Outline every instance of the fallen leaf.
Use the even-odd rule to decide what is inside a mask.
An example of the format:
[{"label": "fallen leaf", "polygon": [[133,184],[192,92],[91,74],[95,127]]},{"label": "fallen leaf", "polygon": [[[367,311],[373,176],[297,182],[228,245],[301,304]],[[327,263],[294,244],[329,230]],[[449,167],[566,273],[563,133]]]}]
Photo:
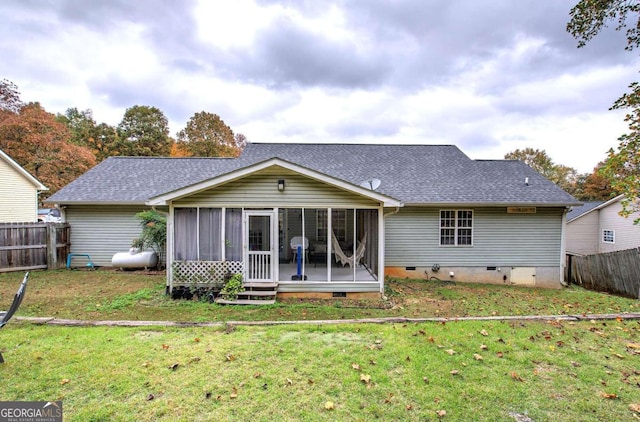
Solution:
[{"label": "fallen leaf", "polygon": [[313,385],[314,383],[313,379],[310,378],[307,380],[309,385]]},{"label": "fallen leaf", "polygon": [[459,373],[459,371],[457,370],[453,370],[449,372],[451,373],[450,374],[455,376],[456,375],[460,374]]},{"label": "fallen leaf", "polygon": [[235,355],[231,354],[227,354],[226,356],[226,360],[229,361],[234,361],[236,359]]},{"label": "fallen leaf", "polygon": [[334,403],[331,401],[327,401],[324,406],[325,410],[331,411],[329,410],[334,410]]},{"label": "fallen leaf", "polygon": [[200,338],[197,338],[197,336],[194,340],[194,342],[200,342]]},{"label": "fallen leaf", "polygon": [[628,343],[626,346],[627,348],[636,349],[640,349],[640,343]]},{"label": "fallen leaf", "polygon": [[162,349],[164,350],[168,350],[170,346],[165,344],[162,344]]},{"label": "fallen leaf", "polygon": [[429,383],[429,379],[427,377],[423,377],[423,382],[428,384]]},{"label": "fallen leaf", "polygon": [[371,376],[367,374],[360,374],[360,381],[361,381],[366,384],[369,384],[371,381]]},{"label": "fallen leaf", "polygon": [[389,393],[387,397],[384,402],[386,404],[387,404],[391,403],[394,397],[394,395],[393,393]]},{"label": "fallen leaf", "polygon": [[430,336],[429,336],[427,340],[429,342],[434,343],[435,341],[434,337]]},{"label": "fallen leaf", "polygon": [[238,396],[237,388],[235,387],[232,388],[232,393],[230,394],[230,398],[233,399],[237,398]]},{"label": "fallen leaf", "polygon": [[152,394],[149,394],[146,399],[148,401],[150,401],[154,399],[156,397]]},{"label": "fallen leaf", "polygon": [[407,404],[406,406],[406,410],[409,411],[413,409],[413,406],[411,404]]},{"label": "fallen leaf", "polygon": [[175,363],[171,365],[170,364],[169,369],[170,369],[174,371],[178,368],[179,364],[180,363]]},{"label": "fallen leaf", "polygon": [[256,379],[261,377],[261,373],[260,372],[256,372],[253,376],[255,379],[256,377]]},{"label": "fallen leaf", "polygon": [[205,397],[206,399],[210,399],[212,397],[212,393],[210,392],[206,392]]},{"label": "fallen leaf", "polygon": [[629,410],[631,410],[633,412],[639,413],[640,415],[640,403],[633,403],[629,405]]},{"label": "fallen leaf", "polygon": [[369,363],[371,365],[375,365],[378,363],[374,360],[370,360]]},{"label": "fallen leaf", "polygon": [[482,361],[483,359],[483,357],[481,355],[477,354],[473,354],[473,356],[475,360]]},{"label": "fallen leaf", "polygon": [[579,362],[571,361],[572,366],[576,367],[580,367],[582,365]]},{"label": "fallen leaf", "polygon": [[61,385],[64,385],[69,383],[71,381],[68,379],[62,379],[60,382]]},{"label": "fallen leaf", "polygon": [[522,382],[524,381],[516,372],[512,371],[510,375],[511,375],[511,378],[517,381]]},{"label": "fallen leaf", "polygon": [[437,410],[436,413],[438,417],[442,417],[446,416],[447,413],[446,410]]},{"label": "fallen leaf", "polygon": [[287,381],[287,385],[291,386],[292,384],[293,386],[293,381],[289,378],[287,378],[286,381]]},{"label": "fallen leaf", "polygon": [[483,330],[480,331],[480,334],[484,336],[488,336],[489,335],[487,331],[483,329]]},{"label": "fallen leaf", "polygon": [[484,344],[482,344],[481,346],[480,344],[480,349],[483,350],[487,350],[488,348],[488,346]]},{"label": "fallen leaf", "polygon": [[618,398],[617,394],[613,393],[609,393],[601,392],[601,396],[606,399],[616,399]]},{"label": "fallen leaf", "polygon": [[199,357],[194,357],[190,359],[190,363],[197,362],[201,360],[201,358]]},{"label": "fallen leaf", "polygon": [[503,358],[504,355],[503,352],[497,352],[496,355],[498,358]]},{"label": "fallen leaf", "polygon": [[623,355],[616,353],[615,352],[615,356],[619,358],[620,359],[624,359],[625,357]]},{"label": "fallen leaf", "polygon": [[354,370],[360,371],[361,370],[360,365],[356,363],[352,363],[351,366]]},{"label": "fallen leaf", "polygon": [[456,353],[453,349],[449,349],[445,351],[450,355],[452,355]]}]

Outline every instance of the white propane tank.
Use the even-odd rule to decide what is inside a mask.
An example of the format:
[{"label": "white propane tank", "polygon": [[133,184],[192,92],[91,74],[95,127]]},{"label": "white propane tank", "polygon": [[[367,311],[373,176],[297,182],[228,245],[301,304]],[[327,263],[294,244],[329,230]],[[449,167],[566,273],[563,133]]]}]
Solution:
[{"label": "white propane tank", "polygon": [[117,267],[122,269],[151,268],[155,267],[158,261],[158,257],[156,253],[152,251],[141,251],[136,248],[132,248],[127,252],[120,252],[113,255],[111,263],[113,267]]}]

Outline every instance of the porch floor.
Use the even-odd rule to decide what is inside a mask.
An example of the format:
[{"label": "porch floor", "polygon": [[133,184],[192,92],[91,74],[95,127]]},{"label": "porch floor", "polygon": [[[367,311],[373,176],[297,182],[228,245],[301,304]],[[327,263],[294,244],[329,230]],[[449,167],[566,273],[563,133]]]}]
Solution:
[{"label": "porch floor", "polygon": [[[307,281],[319,281],[317,282],[327,281],[327,265],[308,263],[304,265],[304,273],[307,277]],[[347,265],[346,267],[336,266],[331,266],[331,282],[338,281],[342,282],[347,281],[354,281],[353,274],[353,269]],[[294,263],[280,263],[279,270],[280,282],[293,281],[292,276],[297,276],[297,265]],[[356,276],[355,281],[372,282],[377,281],[363,264],[356,268]]]}]

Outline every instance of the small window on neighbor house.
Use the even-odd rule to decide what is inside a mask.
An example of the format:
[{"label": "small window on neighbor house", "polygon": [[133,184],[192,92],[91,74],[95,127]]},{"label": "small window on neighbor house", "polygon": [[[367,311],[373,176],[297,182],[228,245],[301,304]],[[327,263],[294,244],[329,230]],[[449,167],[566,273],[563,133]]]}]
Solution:
[{"label": "small window on neighbor house", "polygon": [[603,230],[603,237],[602,239],[604,243],[615,243],[615,231],[613,230]]},{"label": "small window on neighbor house", "polygon": [[440,210],[440,245],[447,246],[470,246],[474,243],[472,241],[473,227],[473,210]]}]

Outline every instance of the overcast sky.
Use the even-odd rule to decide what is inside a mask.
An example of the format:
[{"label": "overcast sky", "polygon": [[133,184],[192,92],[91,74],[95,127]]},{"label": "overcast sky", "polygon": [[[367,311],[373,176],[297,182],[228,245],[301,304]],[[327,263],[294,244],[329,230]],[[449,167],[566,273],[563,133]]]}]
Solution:
[{"label": "overcast sky", "polygon": [[216,112],[234,131],[254,142],[309,142],[454,144],[472,158],[498,159],[517,148],[545,149],[554,161],[589,173],[626,130],[623,113],[607,110],[637,77],[640,64],[637,53],[624,52],[624,35],[607,30],[585,48],[576,49],[577,42],[565,31],[570,9],[578,0],[390,0],[318,1],[238,0],[228,1],[90,0],[1,0],[0,5],[0,76],[17,84],[23,101],[39,101],[50,113],[64,112],[67,108],[92,109],[96,120],[117,126],[128,106],[141,105],[157,106],[168,117],[173,137],[196,111]]}]

